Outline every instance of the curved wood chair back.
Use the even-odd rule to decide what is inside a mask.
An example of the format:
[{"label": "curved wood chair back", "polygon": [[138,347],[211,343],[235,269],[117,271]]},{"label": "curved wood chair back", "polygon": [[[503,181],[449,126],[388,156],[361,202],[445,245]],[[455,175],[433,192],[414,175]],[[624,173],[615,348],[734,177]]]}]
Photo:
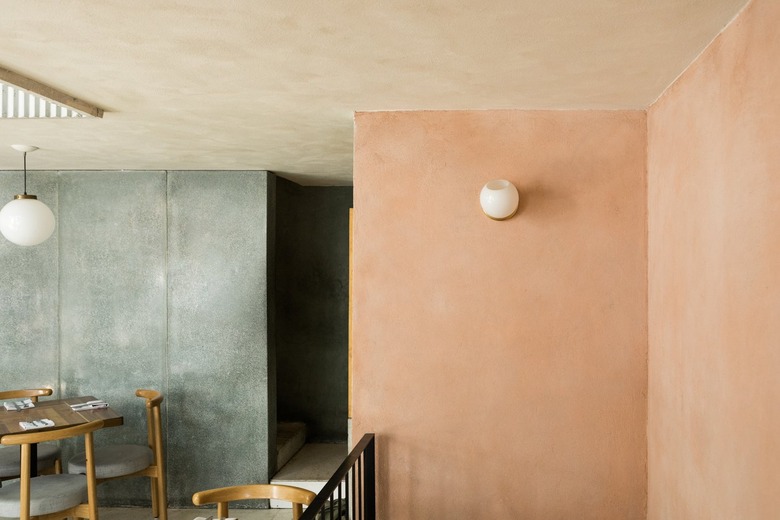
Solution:
[{"label": "curved wood chair back", "polygon": [[34,402],[38,402],[38,397],[52,396],[53,390],[49,388],[36,388],[34,389],[24,389],[0,391],[0,401],[24,398],[29,398]]},{"label": "curved wood chair back", "polygon": [[151,479],[151,492],[153,516],[162,520],[167,520],[167,487],[165,475],[165,466],[163,450],[161,406],[164,396],[156,390],[144,389],[137,389],[135,396],[146,399],[145,403],[147,418],[147,436],[148,444],[154,455],[153,465],[146,469],[146,473]]},{"label": "curved wood chair back", "polygon": [[234,501],[257,499],[275,499],[291,502],[293,507],[293,520],[298,520],[302,512],[302,505],[309,505],[316,496],[316,494],[308,490],[292,486],[269,484],[255,484],[251,485],[242,485],[219,488],[202,491],[195,493],[192,498],[193,504],[200,505],[217,504],[217,513],[219,518],[228,518],[228,503]]},{"label": "curved wood chair back", "polygon": [[[135,391],[136,396],[145,399],[145,403],[147,423],[147,443],[153,454],[152,464],[138,471],[131,473],[96,479],[98,484],[109,481],[128,478],[145,477],[150,478],[152,510],[152,516],[161,520],[167,520],[167,488],[165,474],[165,462],[163,452],[161,407],[163,396],[159,391],[147,389],[139,389]],[[107,458],[102,459],[101,448],[98,448],[95,463],[99,470],[102,464],[110,465],[116,462]]]},{"label": "curved wood chair back", "polygon": [[139,477],[150,477],[152,507],[153,517],[162,520],[167,520],[167,487],[166,482],[163,450],[161,406],[164,398],[159,391],[148,389],[136,389],[135,396],[145,399],[145,403],[147,423],[147,442],[154,455],[152,465],[140,471],[131,474],[102,479],[98,479],[98,483],[119,479]]},{"label": "curved wood chair back", "polygon": [[145,403],[147,419],[147,438],[149,447],[153,450],[155,457],[155,465],[159,467],[161,472],[163,471],[162,438],[162,430],[161,407],[163,400],[163,395],[156,390],[138,389],[134,395],[146,399]]},{"label": "curved wood chair back", "polygon": [[[60,519],[66,516],[73,516],[77,518],[98,519],[96,486],[94,466],[92,463],[94,446],[92,432],[103,427],[103,421],[99,420],[75,426],[53,430],[15,434],[3,436],[0,441],[4,445],[21,445],[20,510],[20,520],[30,520],[30,479],[31,445],[42,442],[52,441],[84,435],[85,448],[89,462],[87,466],[87,502],[62,511],[45,515],[36,516],[35,519]],[[56,478],[56,475],[46,478]]]}]

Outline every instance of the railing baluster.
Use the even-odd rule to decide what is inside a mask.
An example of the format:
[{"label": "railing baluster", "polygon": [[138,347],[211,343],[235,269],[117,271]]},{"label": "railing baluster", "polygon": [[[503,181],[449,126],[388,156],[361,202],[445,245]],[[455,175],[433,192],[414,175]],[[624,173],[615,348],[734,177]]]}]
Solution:
[{"label": "railing baluster", "polygon": [[358,490],[359,494],[358,503],[358,509],[359,517],[361,520],[364,518],[363,505],[363,492],[362,461],[362,456],[358,460],[356,464],[356,468],[358,477]]},{"label": "railing baluster", "polygon": [[366,500],[365,504],[366,508],[366,520],[375,520],[376,514],[376,509],[375,500],[376,496],[375,491],[375,445],[373,442],[368,444],[364,453],[365,465],[366,463],[365,472],[364,485]]},{"label": "railing baluster", "polygon": [[356,479],[354,465],[350,472],[351,480],[351,489],[352,493],[351,497],[351,501],[350,520],[356,520],[356,509],[355,496],[356,498],[355,483]]},{"label": "railing baluster", "polygon": [[342,494],[342,488],[344,480],[343,478],[337,489],[335,493],[337,498],[336,501],[338,510],[337,517],[335,518],[341,519]]}]

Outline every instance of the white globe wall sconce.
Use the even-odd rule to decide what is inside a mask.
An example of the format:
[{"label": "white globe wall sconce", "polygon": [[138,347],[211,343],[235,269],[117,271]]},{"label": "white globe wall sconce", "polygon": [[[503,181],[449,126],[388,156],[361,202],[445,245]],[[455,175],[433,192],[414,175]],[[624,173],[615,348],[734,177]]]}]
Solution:
[{"label": "white globe wall sconce", "polygon": [[480,193],[480,204],[485,215],[494,220],[500,221],[509,219],[515,215],[519,206],[519,194],[517,189],[512,183],[507,180],[492,180],[484,185]]}]

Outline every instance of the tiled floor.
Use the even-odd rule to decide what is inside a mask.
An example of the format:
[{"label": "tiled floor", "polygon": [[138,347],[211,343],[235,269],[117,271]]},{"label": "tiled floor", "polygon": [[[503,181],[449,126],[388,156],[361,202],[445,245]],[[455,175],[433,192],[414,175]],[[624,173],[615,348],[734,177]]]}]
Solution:
[{"label": "tiled floor", "polygon": [[[292,509],[269,509],[265,510],[231,509],[229,514],[239,520],[290,520],[292,516]],[[101,508],[99,510],[99,515],[101,520],[145,520],[153,518],[150,509],[138,508]],[[192,520],[199,516],[208,518],[209,516],[216,515],[216,509],[168,509],[168,520]]]}]

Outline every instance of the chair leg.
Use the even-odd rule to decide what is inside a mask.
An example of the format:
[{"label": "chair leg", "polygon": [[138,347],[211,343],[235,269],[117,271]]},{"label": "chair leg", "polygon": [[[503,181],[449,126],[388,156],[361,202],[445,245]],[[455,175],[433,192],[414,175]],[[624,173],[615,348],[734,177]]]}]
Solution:
[{"label": "chair leg", "polygon": [[153,479],[157,489],[155,494],[158,498],[157,503],[157,511],[159,516],[157,518],[160,520],[167,520],[167,492],[165,478],[163,474],[157,478]]},{"label": "chair leg", "polygon": [[151,498],[152,504],[152,518],[158,518],[159,505],[158,492],[156,482],[157,479],[154,477],[150,477]]}]

